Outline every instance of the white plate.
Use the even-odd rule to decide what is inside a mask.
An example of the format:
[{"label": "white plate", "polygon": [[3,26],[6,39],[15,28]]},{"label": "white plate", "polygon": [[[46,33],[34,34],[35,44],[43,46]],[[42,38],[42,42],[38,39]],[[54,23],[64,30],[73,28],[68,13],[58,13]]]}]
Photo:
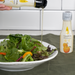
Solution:
[{"label": "white plate", "polygon": [[[0,68],[1,70],[10,71],[14,71],[12,72],[17,71],[24,71],[32,69],[37,66],[52,59],[56,57],[58,53],[57,49],[56,51],[47,58],[42,60],[37,61],[25,62],[0,62]],[[51,45],[49,46],[53,49],[57,48],[54,46],[49,44],[50,43],[42,42],[43,45],[47,47],[49,45]],[[0,42],[4,40],[2,39],[0,39]]]}]

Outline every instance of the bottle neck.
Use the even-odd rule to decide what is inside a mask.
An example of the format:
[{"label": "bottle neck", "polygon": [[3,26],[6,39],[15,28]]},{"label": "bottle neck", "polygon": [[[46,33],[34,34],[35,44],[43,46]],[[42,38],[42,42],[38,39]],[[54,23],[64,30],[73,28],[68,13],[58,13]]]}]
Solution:
[{"label": "bottle neck", "polygon": [[35,0],[35,7],[38,8],[45,8],[47,4],[47,0]]}]

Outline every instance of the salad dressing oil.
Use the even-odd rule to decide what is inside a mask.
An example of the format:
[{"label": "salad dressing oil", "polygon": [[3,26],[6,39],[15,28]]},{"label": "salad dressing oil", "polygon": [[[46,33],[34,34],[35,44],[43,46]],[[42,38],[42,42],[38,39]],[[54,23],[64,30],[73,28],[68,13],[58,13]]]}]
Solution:
[{"label": "salad dressing oil", "polygon": [[41,44],[43,40],[43,16],[44,8],[42,8],[42,14],[41,25]]},{"label": "salad dressing oil", "polygon": [[71,25],[72,14],[70,12],[66,12],[64,13],[63,14],[63,26],[60,36],[60,51],[63,53],[71,53],[73,50],[73,34],[72,30]]}]

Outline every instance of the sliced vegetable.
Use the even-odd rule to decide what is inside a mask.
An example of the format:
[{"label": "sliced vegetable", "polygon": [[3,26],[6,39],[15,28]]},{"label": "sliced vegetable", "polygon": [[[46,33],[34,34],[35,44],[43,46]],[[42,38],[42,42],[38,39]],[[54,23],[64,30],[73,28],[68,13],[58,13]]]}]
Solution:
[{"label": "sliced vegetable", "polygon": [[6,55],[6,53],[0,52],[1,55]]},{"label": "sliced vegetable", "polygon": [[22,62],[30,61],[34,61],[30,54],[28,54],[23,58]]},{"label": "sliced vegetable", "polygon": [[32,56],[33,55],[32,52],[27,52],[23,55],[23,59],[26,55],[30,54]]},{"label": "sliced vegetable", "polygon": [[18,61],[24,57],[22,55],[20,58],[15,61]]},{"label": "sliced vegetable", "polygon": [[30,51],[32,52],[36,47],[35,45],[34,48]]}]

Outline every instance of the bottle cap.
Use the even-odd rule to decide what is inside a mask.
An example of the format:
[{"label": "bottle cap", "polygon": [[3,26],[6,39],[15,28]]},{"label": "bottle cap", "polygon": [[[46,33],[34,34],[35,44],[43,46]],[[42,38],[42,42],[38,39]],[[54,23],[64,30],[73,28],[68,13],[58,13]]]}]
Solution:
[{"label": "bottle cap", "polygon": [[63,20],[68,21],[72,20],[72,13],[70,12],[64,12],[63,15]]},{"label": "bottle cap", "polygon": [[45,8],[47,4],[47,0],[35,0],[35,7],[38,8]]}]

